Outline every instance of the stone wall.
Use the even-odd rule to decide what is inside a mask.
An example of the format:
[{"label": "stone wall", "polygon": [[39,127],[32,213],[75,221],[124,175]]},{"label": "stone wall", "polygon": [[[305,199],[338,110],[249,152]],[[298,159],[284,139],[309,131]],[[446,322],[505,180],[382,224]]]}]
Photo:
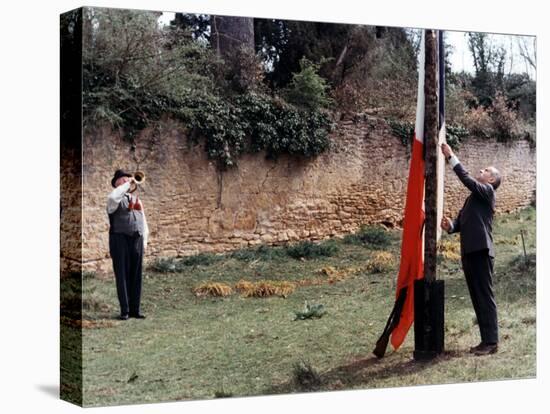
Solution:
[{"label": "stone wall", "polygon": [[[262,154],[246,155],[240,159],[238,167],[220,174],[201,146],[189,145],[182,126],[168,120],[163,125],[159,144],[149,147],[150,131],[146,131],[139,137],[135,151],[119,135],[106,128],[85,135],[83,149],[83,202],[82,221],[84,269],[110,274],[111,266],[108,250],[108,219],[105,211],[106,197],[111,190],[110,181],[115,170],[120,167],[133,172],[138,168],[146,172],[147,178],[140,191],[151,232],[146,261],[156,257],[188,255],[204,252],[221,252],[265,243],[274,244],[305,240],[318,240],[355,231],[364,223],[383,223],[389,226],[400,226],[402,217],[408,174],[409,153],[383,120],[364,116],[341,120],[333,135],[334,149],[313,160],[282,157],[275,161],[265,159]],[[465,166],[472,171],[484,166],[493,164],[501,169],[505,178],[497,193],[497,212],[513,211],[529,204],[534,197],[536,168],[535,151],[522,141],[507,145],[472,139],[463,144],[458,155]],[[445,211],[453,216],[460,208],[467,193],[451,170],[447,167]]]}]

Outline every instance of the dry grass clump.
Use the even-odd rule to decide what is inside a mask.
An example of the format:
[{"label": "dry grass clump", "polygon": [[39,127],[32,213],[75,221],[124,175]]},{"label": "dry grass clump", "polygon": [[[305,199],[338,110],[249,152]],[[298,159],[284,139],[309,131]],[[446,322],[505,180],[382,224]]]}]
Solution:
[{"label": "dry grass clump", "polygon": [[338,269],[332,266],[327,266],[320,269],[319,268],[318,273],[329,278],[326,281],[330,284],[347,279],[350,275],[359,272],[361,269],[357,267],[352,267],[348,268]]},{"label": "dry grass clump", "polygon": [[244,280],[240,280],[235,287],[244,297],[262,297],[279,296],[285,298],[290,294],[294,292],[296,285],[295,283],[286,281],[274,281],[266,280],[253,283]]},{"label": "dry grass clump", "polygon": [[301,279],[293,283],[297,284],[296,285],[301,287],[306,286],[317,286],[326,283],[326,279],[318,277],[314,278],[311,278]]},{"label": "dry grass clump", "polygon": [[460,245],[458,241],[442,240],[438,246],[438,250],[442,257],[446,259],[459,261],[461,257],[460,252]]},{"label": "dry grass clump", "polygon": [[395,263],[394,257],[391,253],[383,251],[378,251],[380,252],[375,252],[372,256],[370,260],[368,260],[366,266],[366,270],[372,273],[382,273],[390,270],[394,267]]},{"label": "dry grass clump", "polygon": [[223,283],[215,282],[208,282],[202,284],[198,286],[193,289],[193,293],[198,297],[213,296],[221,297],[225,297],[231,295],[233,291],[231,287]]}]

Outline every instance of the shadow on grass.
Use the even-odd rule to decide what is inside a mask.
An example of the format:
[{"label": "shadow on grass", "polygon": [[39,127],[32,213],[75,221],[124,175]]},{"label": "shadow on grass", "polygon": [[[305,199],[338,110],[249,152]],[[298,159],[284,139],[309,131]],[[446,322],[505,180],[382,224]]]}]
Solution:
[{"label": "shadow on grass", "polygon": [[403,354],[395,354],[387,356],[383,359],[379,359],[374,356],[362,359],[354,360],[345,365],[339,366],[319,374],[320,380],[320,386],[313,388],[302,387],[294,378],[284,383],[278,384],[271,387],[264,392],[267,394],[279,394],[301,392],[340,390],[356,388],[367,388],[372,384],[378,383],[385,379],[418,373],[441,362],[446,361],[452,358],[465,356],[465,352],[455,351],[448,351],[431,361],[421,362],[406,358]]}]

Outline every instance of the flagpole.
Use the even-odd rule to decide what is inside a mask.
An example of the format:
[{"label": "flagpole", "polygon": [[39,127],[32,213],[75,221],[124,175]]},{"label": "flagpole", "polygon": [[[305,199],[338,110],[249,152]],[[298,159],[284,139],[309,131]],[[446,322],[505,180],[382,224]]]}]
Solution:
[{"label": "flagpole", "polygon": [[438,187],[438,145],[439,120],[438,81],[439,76],[438,69],[439,54],[438,45],[438,32],[434,30],[425,30],[425,81],[424,85],[425,103],[424,126],[425,174],[425,214],[424,237],[424,278],[416,281],[414,286],[415,342],[414,359],[419,360],[431,360],[443,351],[443,281],[437,280],[437,236],[439,223],[437,221]]}]

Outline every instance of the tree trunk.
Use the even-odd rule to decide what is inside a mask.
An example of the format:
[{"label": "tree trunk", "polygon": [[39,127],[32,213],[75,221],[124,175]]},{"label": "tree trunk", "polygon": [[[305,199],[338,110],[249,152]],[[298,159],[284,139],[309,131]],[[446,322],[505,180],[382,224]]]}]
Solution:
[{"label": "tree trunk", "polygon": [[230,57],[237,50],[243,48],[252,52],[254,51],[254,31],[253,18],[245,17],[221,16],[211,16],[211,42],[212,46],[217,52],[220,57]]}]

